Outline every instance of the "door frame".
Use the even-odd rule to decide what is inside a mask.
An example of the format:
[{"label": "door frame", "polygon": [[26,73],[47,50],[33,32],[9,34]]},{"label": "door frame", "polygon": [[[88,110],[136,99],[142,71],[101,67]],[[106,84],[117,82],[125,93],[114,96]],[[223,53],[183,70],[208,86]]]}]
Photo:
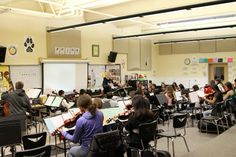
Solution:
[{"label": "door frame", "polygon": [[211,82],[209,81],[214,80],[214,76],[213,71],[214,67],[224,67],[224,78],[223,82],[229,81],[228,80],[228,63],[208,63],[208,81]]}]

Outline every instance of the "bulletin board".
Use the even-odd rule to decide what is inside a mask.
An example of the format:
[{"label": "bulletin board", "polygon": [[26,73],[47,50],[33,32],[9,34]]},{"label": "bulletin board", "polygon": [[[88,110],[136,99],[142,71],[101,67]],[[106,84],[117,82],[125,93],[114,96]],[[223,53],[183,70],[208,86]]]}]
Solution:
[{"label": "bulletin board", "polygon": [[119,82],[121,81],[121,68],[120,64],[89,64],[88,69],[88,87],[91,88],[101,88],[102,86],[103,79],[104,75],[105,72],[109,72],[111,76],[111,77],[114,81]]},{"label": "bulletin board", "polygon": [[3,75],[4,73],[4,72],[8,71],[9,73],[9,66],[5,65],[1,65],[0,68],[0,93],[7,91],[9,89],[9,85],[7,80],[5,79]]}]

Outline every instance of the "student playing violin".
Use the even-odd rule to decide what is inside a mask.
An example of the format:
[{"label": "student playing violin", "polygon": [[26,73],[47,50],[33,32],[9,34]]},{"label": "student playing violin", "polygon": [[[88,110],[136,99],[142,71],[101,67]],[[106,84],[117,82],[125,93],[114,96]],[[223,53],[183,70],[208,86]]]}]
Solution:
[{"label": "student playing violin", "polygon": [[86,157],[88,153],[91,142],[94,135],[94,134],[98,133],[103,132],[103,117],[104,119],[102,112],[96,109],[96,107],[92,102],[91,97],[88,95],[82,95],[78,98],[77,103],[78,107],[80,108],[81,112],[84,112],[82,116],[76,121],[75,131],[74,131],[73,135],[69,134],[68,132],[62,131],[61,132],[63,136],[67,139],[72,142],[77,143],[80,141],[81,145],[72,147],[69,151],[68,154],[69,157]]},{"label": "student playing violin", "polygon": [[[127,141],[130,147],[141,148],[142,148],[138,133],[137,132],[139,125],[140,124],[146,122],[150,122],[154,120],[154,116],[150,109],[149,111],[149,105],[150,107],[148,100],[143,97],[144,96],[138,95],[132,99],[133,110],[134,110],[133,114],[129,116],[128,122],[126,123],[125,128],[129,133],[129,135]],[[127,152],[128,157],[132,156],[131,155],[131,153],[129,149]]]}]

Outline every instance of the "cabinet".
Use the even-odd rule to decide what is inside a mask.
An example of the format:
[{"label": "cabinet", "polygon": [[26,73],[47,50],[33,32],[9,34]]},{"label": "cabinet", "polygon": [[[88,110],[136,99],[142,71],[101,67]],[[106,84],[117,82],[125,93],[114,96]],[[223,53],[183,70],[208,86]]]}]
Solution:
[{"label": "cabinet", "polygon": [[127,53],[127,69],[131,71],[134,70],[151,70],[152,60],[152,44],[151,40],[143,39],[131,38],[133,39],[123,39],[113,40],[113,51],[115,51],[118,53]]},{"label": "cabinet", "polygon": [[151,70],[151,63],[152,57],[151,59],[152,53],[152,45],[151,40],[147,40],[141,39],[140,42],[140,70]]}]

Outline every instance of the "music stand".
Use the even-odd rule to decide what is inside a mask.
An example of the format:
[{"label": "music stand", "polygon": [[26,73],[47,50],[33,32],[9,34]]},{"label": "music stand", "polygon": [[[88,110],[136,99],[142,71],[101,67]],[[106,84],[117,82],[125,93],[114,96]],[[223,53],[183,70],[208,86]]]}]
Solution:
[{"label": "music stand", "polygon": [[168,104],[168,101],[166,97],[163,93],[156,95],[158,101],[160,105],[164,105]]}]

